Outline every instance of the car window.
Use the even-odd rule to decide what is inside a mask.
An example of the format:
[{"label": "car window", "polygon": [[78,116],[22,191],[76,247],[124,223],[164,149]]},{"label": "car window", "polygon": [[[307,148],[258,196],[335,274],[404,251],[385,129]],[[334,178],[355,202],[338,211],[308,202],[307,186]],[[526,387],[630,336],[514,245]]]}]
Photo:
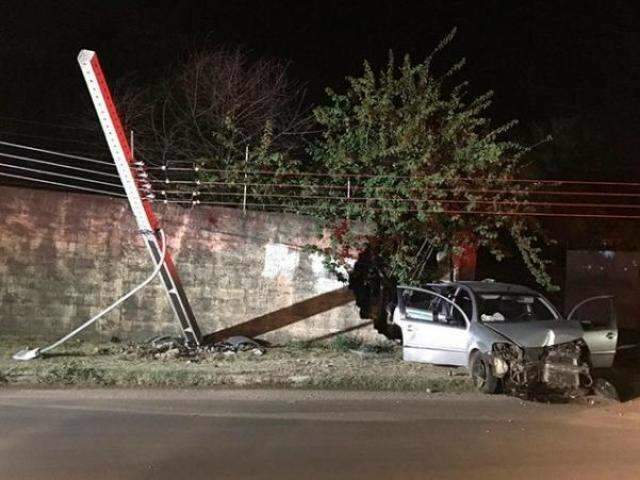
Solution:
[{"label": "car window", "polygon": [[405,290],[402,294],[403,301],[406,311],[407,317],[415,320],[426,321],[433,321],[433,316],[431,308],[434,296],[426,292],[411,290]]},{"label": "car window", "polygon": [[482,322],[515,322],[538,321],[553,320],[558,319],[554,313],[539,296],[533,295],[493,294],[483,294],[479,296],[479,317]]},{"label": "car window", "polygon": [[426,292],[411,290],[405,290],[403,294],[404,301],[406,308],[425,310],[430,310],[433,301],[436,297]]},{"label": "car window", "polygon": [[590,301],[580,306],[574,313],[571,319],[593,327],[606,328],[611,325],[612,317],[614,315],[612,302],[610,298],[605,298],[594,301]]},{"label": "car window", "polygon": [[[454,298],[456,305],[458,305],[466,315],[468,319],[471,319],[473,314],[473,305],[472,300],[468,292],[464,289],[460,289],[457,293]],[[452,316],[458,325],[464,326],[466,322],[461,312],[457,309],[452,307]]]},{"label": "car window", "polygon": [[[429,292],[409,290],[405,290],[403,294],[403,299],[407,316],[414,319],[424,321],[450,326],[462,328],[466,328],[466,322],[463,315],[452,305],[451,301],[456,301],[456,292],[449,288],[437,293],[446,297],[450,302]],[[464,304],[465,308],[470,308],[470,300],[467,294],[466,298],[460,297],[460,301]]]}]

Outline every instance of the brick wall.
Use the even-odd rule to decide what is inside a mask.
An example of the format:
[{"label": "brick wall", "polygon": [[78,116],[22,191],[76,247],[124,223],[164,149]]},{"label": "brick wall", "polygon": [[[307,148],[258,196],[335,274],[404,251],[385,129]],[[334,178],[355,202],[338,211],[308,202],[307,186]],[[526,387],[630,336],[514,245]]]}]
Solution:
[{"label": "brick wall", "polygon": [[[316,241],[311,219],[288,214],[249,212],[243,216],[239,210],[199,206],[193,209],[172,205],[158,205],[156,210],[164,225],[177,266],[203,333],[209,333],[260,317],[262,327],[266,322],[279,327],[296,318],[307,318],[264,335],[269,340],[319,337],[362,324],[355,307],[337,281],[323,268],[320,257],[301,250],[304,245]],[[126,201],[107,197],[0,186],[0,334],[57,336],[67,332],[124,293],[148,275],[152,268],[146,249],[138,235]],[[156,282],[100,321],[90,334],[107,337],[142,338],[161,333],[179,333],[178,328],[159,282]],[[360,334],[374,336],[372,327],[357,329]]]}]

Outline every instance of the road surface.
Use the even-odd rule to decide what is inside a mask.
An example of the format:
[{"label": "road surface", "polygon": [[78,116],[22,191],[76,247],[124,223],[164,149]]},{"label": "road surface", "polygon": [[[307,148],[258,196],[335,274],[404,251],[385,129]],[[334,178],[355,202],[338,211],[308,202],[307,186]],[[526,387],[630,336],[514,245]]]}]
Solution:
[{"label": "road surface", "polygon": [[0,479],[305,479],[504,479],[640,479],[640,409],[632,404],[596,406],[538,404],[505,397],[297,391],[52,390],[28,390],[0,389]]}]

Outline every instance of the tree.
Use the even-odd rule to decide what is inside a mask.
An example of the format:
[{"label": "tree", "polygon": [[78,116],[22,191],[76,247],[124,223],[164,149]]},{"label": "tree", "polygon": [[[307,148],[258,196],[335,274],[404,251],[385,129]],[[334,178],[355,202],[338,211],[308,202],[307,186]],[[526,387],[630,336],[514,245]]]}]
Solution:
[{"label": "tree", "polygon": [[390,52],[387,67],[376,74],[367,61],[362,76],[348,78],[348,87],[343,94],[328,90],[329,104],[314,109],[315,118],[322,128],[321,138],[312,146],[311,155],[316,168],[328,172],[328,181],[336,183],[349,181],[350,196],[341,202],[325,199],[317,213],[323,226],[331,231],[331,246],[323,251],[339,265],[351,251],[365,252],[384,280],[401,282],[433,280],[439,276],[434,258],[436,252],[459,253],[467,246],[488,248],[499,260],[507,253],[501,240],[506,235],[513,239],[526,265],[541,285],[551,289],[552,283],[540,254],[537,224],[528,218],[513,214],[527,211],[527,199],[530,189],[526,184],[507,181],[515,178],[529,148],[505,137],[516,121],[493,127],[486,113],[491,103],[492,91],[471,99],[467,91],[467,82],[454,83],[453,78],[464,66],[464,59],[454,64],[443,75],[437,75],[432,68],[433,57],[454,38],[454,29],[422,63],[413,63],[407,55],[399,65]]},{"label": "tree", "polygon": [[[194,53],[175,68],[175,74],[146,90],[142,96],[135,95],[136,99],[144,98],[144,102],[137,101],[134,106],[135,112],[130,113],[136,133],[136,155],[152,164],[161,164],[171,168],[193,165],[219,171],[191,173],[191,177],[204,181],[222,182],[232,185],[243,180],[245,167],[245,148],[249,147],[249,170],[288,171],[295,168],[305,145],[303,139],[309,124],[310,116],[304,105],[304,88],[287,77],[287,64],[278,60],[265,58],[251,61],[246,53],[239,49],[218,49]],[[236,190],[213,199],[238,201]],[[255,183],[276,181],[271,177],[260,177]],[[264,193],[265,189],[258,187],[249,192],[257,195]]]}]

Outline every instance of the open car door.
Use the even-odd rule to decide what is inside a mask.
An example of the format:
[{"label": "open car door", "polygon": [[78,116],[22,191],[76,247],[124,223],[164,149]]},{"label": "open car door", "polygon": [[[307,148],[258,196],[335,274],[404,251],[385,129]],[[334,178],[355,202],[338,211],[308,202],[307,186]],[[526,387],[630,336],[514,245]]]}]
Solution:
[{"label": "open car door", "polygon": [[469,335],[468,331],[470,320],[467,315],[453,300],[438,292],[432,290],[407,286],[398,286],[398,301],[396,322],[400,326],[403,336],[403,360],[446,365],[466,366],[468,358],[467,347]]},{"label": "open car door", "polygon": [[590,349],[592,366],[598,368],[607,368],[613,365],[617,346],[618,334],[614,302],[614,297],[610,295],[603,295],[588,298],[575,305],[566,319],[580,322],[584,330],[584,339]]}]

